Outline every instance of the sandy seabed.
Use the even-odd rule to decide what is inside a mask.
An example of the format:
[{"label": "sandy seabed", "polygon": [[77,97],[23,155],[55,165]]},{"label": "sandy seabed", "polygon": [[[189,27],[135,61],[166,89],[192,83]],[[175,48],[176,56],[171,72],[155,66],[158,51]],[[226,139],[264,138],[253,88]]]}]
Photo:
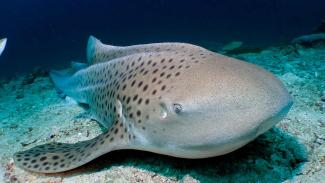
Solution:
[{"label": "sandy seabed", "polygon": [[92,138],[101,133],[104,129],[95,121],[91,120],[82,108],[58,96],[47,74],[38,70],[30,74],[12,79],[0,81],[0,182],[75,182],[79,183],[100,182],[236,182],[325,182],[325,47],[320,45],[311,48],[289,45],[290,46],[272,47],[268,48],[258,53],[244,53],[230,55],[258,65],[272,72],[282,80],[294,98],[294,104],[288,115],[272,129],[244,147],[232,153],[219,157],[197,160],[189,160],[170,157],[146,152],[126,150],[111,152],[77,169],[59,174],[44,174],[30,173],[15,166],[12,159],[12,153],[50,142],[64,142],[71,143]]}]

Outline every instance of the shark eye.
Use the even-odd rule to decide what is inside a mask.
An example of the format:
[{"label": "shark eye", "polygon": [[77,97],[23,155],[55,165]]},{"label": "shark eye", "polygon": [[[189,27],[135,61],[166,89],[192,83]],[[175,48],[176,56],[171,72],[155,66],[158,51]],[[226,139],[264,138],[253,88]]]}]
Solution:
[{"label": "shark eye", "polygon": [[174,112],[178,114],[182,112],[183,108],[181,104],[175,103],[174,105],[173,103],[173,108]]}]

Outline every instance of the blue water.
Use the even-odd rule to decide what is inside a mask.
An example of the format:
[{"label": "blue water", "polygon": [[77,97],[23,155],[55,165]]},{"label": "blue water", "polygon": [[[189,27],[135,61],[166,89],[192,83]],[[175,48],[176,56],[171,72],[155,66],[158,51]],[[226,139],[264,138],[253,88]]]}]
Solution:
[{"label": "blue water", "polygon": [[214,43],[225,43],[230,41],[239,40],[248,45],[268,45],[284,43],[299,35],[311,33],[313,28],[318,25],[325,16],[325,0],[319,0],[234,0],[109,0],[58,0],[54,1],[34,0],[27,1],[23,0],[1,0],[0,5],[0,37],[8,37],[7,47],[0,59],[0,76],[6,76],[29,71],[35,67],[40,66],[46,69],[60,67],[68,64],[71,59],[85,59],[85,47],[88,36],[92,34],[101,39],[106,43],[124,45],[140,43],[173,41],[190,42],[207,47]]}]

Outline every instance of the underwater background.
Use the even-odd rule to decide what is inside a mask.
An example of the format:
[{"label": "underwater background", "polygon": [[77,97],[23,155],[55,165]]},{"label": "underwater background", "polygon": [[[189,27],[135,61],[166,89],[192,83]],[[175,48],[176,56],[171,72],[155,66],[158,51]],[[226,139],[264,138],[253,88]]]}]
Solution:
[{"label": "underwater background", "polygon": [[52,1],[34,0],[30,1],[16,0],[1,0],[0,20],[1,24],[0,36],[8,38],[7,48],[1,58],[0,65],[0,75],[4,76],[29,71],[36,66],[51,68],[64,65],[73,59],[85,60],[85,47],[88,36],[92,34],[107,43],[115,45],[128,45],[144,43],[173,41],[194,43],[206,47],[212,47],[235,40],[240,40],[247,45],[264,46],[285,43],[300,35],[309,33],[319,24],[325,13],[325,1],[321,0],[236,0],[139,0],[135,1],[129,0],[72,0],[68,1],[62,0]]},{"label": "underwater background", "polygon": [[[5,182],[56,182],[84,183],[93,182],[169,182],[173,183],[224,182],[306,182],[325,183],[325,0],[160,0],[58,0],[54,1],[34,0],[0,0],[0,39],[7,37],[7,45],[0,57],[0,183]],[[220,157],[196,160],[176,158],[139,151],[119,151],[109,153],[75,170],[57,174],[44,174],[30,173],[14,165],[12,153],[50,142],[59,142],[72,143],[90,139],[105,131],[97,122],[91,119],[84,109],[72,102],[58,95],[48,74],[48,70],[65,68],[70,65],[70,61],[86,62],[86,46],[89,35],[94,35],[104,43],[118,46],[160,42],[184,42],[199,45],[208,49],[255,64],[273,73],[284,83],[294,100],[294,104],[286,117],[272,129],[237,151]]]}]

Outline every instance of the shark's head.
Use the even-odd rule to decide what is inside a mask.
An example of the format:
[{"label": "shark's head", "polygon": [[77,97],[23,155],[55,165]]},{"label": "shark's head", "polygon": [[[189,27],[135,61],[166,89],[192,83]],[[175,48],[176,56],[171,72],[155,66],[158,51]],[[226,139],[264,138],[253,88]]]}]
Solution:
[{"label": "shark's head", "polygon": [[[151,143],[159,142],[163,137],[168,144],[164,145],[182,147],[185,149],[198,147],[202,144],[211,144],[211,147],[217,147],[222,150],[217,154],[223,154],[234,150],[244,145],[269,129],[283,118],[288,111],[292,104],[292,99],[288,92],[280,81],[272,74],[251,64],[218,55],[186,70],[182,70],[179,77],[176,77],[164,85],[167,91],[163,94],[150,99],[150,104],[144,111],[150,117],[145,121],[147,130],[155,133],[150,133]],[[161,143],[156,146],[163,146]],[[213,153],[211,156],[218,155]],[[200,147],[201,150],[206,147]],[[209,145],[205,148],[210,148]]]}]

